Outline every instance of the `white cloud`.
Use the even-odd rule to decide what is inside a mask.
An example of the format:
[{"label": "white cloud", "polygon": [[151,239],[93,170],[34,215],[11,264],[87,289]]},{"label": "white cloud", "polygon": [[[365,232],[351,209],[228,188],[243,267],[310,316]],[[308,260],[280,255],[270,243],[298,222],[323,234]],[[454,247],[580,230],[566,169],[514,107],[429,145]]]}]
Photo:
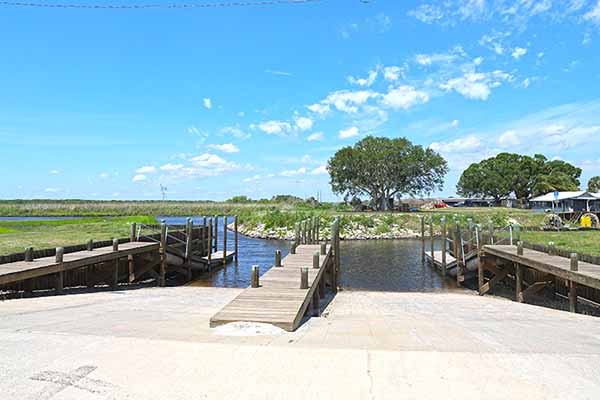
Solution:
[{"label": "white cloud", "polygon": [[132,181],[135,182],[142,182],[147,180],[147,176],[143,174],[137,174],[133,177]]},{"label": "white cloud", "polygon": [[155,166],[152,166],[148,165],[150,166],[144,166],[139,168],[135,170],[136,174],[146,174],[155,173],[157,170]]},{"label": "white cloud", "polygon": [[209,98],[204,98],[203,100],[203,104],[206,109],[211,109],[212,107],[212,100]]},{"label": "white cloud", "polygon": [[525,48],[520,47],[516,47],[511,54],[513,58],[518,60],[519,59],[526,54],[528,50]]},{"label": "white cloud", "polygon": [[382,102],[385,105],[394,109],[407,109],[415,105],[429,102],[429,96],[426,92],[417,90],[411,86],[401,86],[390,90],[385,96],[384,94]]},{"label": "white cloud", "polygon": [[311,119],[307,117],[299,117],[295,119],[295,123],[296,127],[297,128],[302,131],[305,131],[311,129],[313,125],[314,121]]},{"label": "white cloud", "polygon": [[323,175],[328,174],[327,166],[326,165],[322,165],[318,167],[311,171],[311,175]]},{"label": "white cloud", "polygon": [[53,175],[57,175],[61,173],[59,170],[53,169],[55,170],[51,170],[50,169],[49,174]]},{"label": "white cloud", "polygon": [[378,72],[377,70],[373,70],[368,73],[368,77],[366,78],[355,78],[351,76],[348,77],[348,81],[350,84],[357,85],[363,87],[369,87],[373,85],[376,80],[378,76]]},{"label": "white cloud", "polygon": [[308,109],[313,112],[320,115],[324,115],[328,113],[331,109],[329,105],[327,104],[321,104],[317,103],[306,107]]},{"label": "white cloud", "polygon": [[531,82],[530,78],[526,78],[522,81],[521,85],[525,88],[528,88],[530,86]]},{"label": "white cloud", "polygon": [[518,146],[522,143],[521,142],[515,131],[511,130],[505,132],[497,138],[497,145],[503,148],[510,148]]},{"label": "white cloud", "polygon": [[251,137],[251,134],[244,131],[238,127],[225,127],[220,130],[221,135],[230,135],[240,139],[247,139]]},{"label": "white cloud", "polygon": [[383,72],[384,78],[389,81],[396,81],[400,78],[402,74],[402,70],[399,66],[395,66],[384,67]]},{"label": "white cloud", "polygon": [[205,153],[198,156],[191,158],[191,162],[195,165],[199,167],[212,168],[228,168],[231,164],[222,158],[217,155],[208,153]]},{"label": "white cloud", "polygon": [[449,142],[436,142],[432,143],[429,147],[433,150],[444,153],[469,153],[477,151],[482,149],[483,145],[480,139],[474,135],[470,135],[465,137],[459,138]]},{"label": "white cloud", "polygon": [[181,169],[185,166],[182,164],[176,164],[168,163],[166,164],[161,166],[160,169],[160,170],[165,171],[176,171]]},{"label": "white cloud", "polygon": [[326,106],[333,106],[339,111],[351,114],[358,112],[360,106],[363,106],[369,99],[379,97],[379,93],[369,90],[351,91],[343,90],[341,91],[337,91],[330,94],[321,102],[321,105]]},{"label": "white cloud", "polygon": [[595,7],[585,14],[583,18],[596,24],[600,25],[600,0],[598,0],[597,5],[596,3]]},{"label": "white cloud", "polygon": [[99,176],[101,179],[105,179],[109,178],[110,174],[106,172],[103,172],[99,174]]},{"label": "white cloud", "polygon": [[262,178],[261,175],[254,175],[254,176],[247,178],[243,179],[243,182],[246,183],[253,183],[257,182]]},{"label": "white cloud", "polygon": [[227,153],[237,153],[240,151],[238,147],[232,143],[225,143],[223,144],[212,144],[208,145],[209,148]]},{"label": "white cloud", "polygon": [[296,170],[288,170],[280,172],[280,175],[283,176],[288,177],[300,175],[304,175],[306,172],[306,168],[302,167]]},{"label": "white cloud", "polygon": [[263,122],[258,125],[258,129],[259,129],[265,133],[271,135],[277,135],[284,136],[288,134],[292,129],[291,125],[288,122],[272,120],[272,121]]},{"label": "white cloud", "polygon": [[314,141],[319,141],[323,140],[324,136],[323,132],[316,132],[311,134],[307,137],[307,141],[311,142]]},{"label": "white cloud", "polygon": [[441,89],[448,91],[454,90],[465,97],[469,99],[487,100],[491,92],[491,88],[499,87],[502,81],[509,81],[513,80],[512,75],[502,71],[497,70],[490,73],[467,72],[462,77],[450,79],[447,82],[440,85]]},{"label": "white cloud", "polygon": [[288,72],[276,70],[272,70],[268,69],[263,72],[274,75],[291,77],[293,74]]},{"label": "white cloud", "polygon": [[345,130],[340,130],[338,135],[340,139],[346,139],[358,136],[359,134],[359,130],[358,128],[354,126],[349,128]]},{"label": "white cloud", "polygon": [[62,190],[58,188],[54,188],[50,187],[49,188],[45,188],[45,190],[44,191],[48,193],[56,193],[61,191]]},{"label": "white cloud", "polygon": [[457,58],[457,54],[419,54],[415,57],[415,61],[419,64],[423,66],[429,66],[435,63],[448,63],[453,61]]}]

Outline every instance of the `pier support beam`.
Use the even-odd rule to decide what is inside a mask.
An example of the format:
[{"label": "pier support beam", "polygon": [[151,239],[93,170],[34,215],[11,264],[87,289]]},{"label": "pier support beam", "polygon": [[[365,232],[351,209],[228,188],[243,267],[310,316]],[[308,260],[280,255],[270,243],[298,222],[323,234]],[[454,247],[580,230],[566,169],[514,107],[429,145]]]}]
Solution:
[{"label": "pier support beam", "polygon": [[[577,312],[577,283],[570,280],[568,281],[569,289],[569,308],[570,312],[575,313]],[[570,271],[574,272],[578,272],[578,265],[579,257],[577,253],[572,253],[571,258]]]},{"label": "pier support beam", "polygon": [[160,269],[158,283],[160,287],[164,287],[166,284],[166,276],[167,262],[166,257],[167,235],[167,227],[165,223],[161,223],[160,248],[159,253],[160,251]]},{"label": "pier support beam", "polygon": [[[57,294],[63,294],[64,284],[64,271],[59,271],[55,276],[55,289]],[[64,248],[60,247],[56,248],[55,261],[58,265],[59,264],[61,269],[63,268],[63,264]]]}]

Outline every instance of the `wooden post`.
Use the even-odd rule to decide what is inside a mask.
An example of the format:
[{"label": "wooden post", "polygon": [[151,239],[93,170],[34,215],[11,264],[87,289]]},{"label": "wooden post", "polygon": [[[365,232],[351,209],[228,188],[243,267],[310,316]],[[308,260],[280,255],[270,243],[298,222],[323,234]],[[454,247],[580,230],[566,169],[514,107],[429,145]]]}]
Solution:
[{"label": "wooden post", "polygon": [[214,238],[214,250],[215,252],[218,251],[218,223],[219,217],[218,215],[214,217],[214,228],[213,232]]},{"label": "wooden post", "polygon": [[317,216],[316,219],[316,242],[319,243],[320,241],[320,217]]},{"label": "wooden post", "polygon": [[494,245],[494,230],[493,221],[491,220],[489,220],[488,224],[489,242],[490,245]]},{"label": "wooden post", "polygon": [[315,251],[313,254],[313,269],[318,269],[320,266],[320,255],[318,251]]},{"label": "wooden post", "polygon": [[327,244],[326,243],[322,243],[320,246],[320,254],[324,256],[326,255],[327,248]]},{"label": "wooden post", "polygon": [[551,255],[556,255],[556,251],[555,244],[554,242],[549,242],[548,245],[548,254]]},{"label": "wooden post", "polygon": [[519,224],[515,224],[513,228],[513,232],[514,238],[518,243],[521,239],[521,231],[520,226]]},{"label": "wooden post", "polygon": [[130,227],[130,242],[135,242],[136,240],[137,224],[134,222],[133,222]]},{"label": "wooden post", "polygon": [[135,281],[135,269],[134,256],[129,254],[127,259],[128,261],[128,282],[131,283]]},{"label": "wooden post", "polygon": [[302,223],[302,244],[307,244],[307,231],[306,233],[307,227],[307,223],[305,219]]},{"label": "wooden post", "polygon": [[312,312],[313,316],[318,317],[320,316],[320,297],[319,292],[320,291],[316,290],[313,292],[312,307]]},{"label": "wooden post", "polygon": [[228,226],[227,228],[228,220],[228,216],[224,214],[223,221],[223,265],[224,267],[227,263],[227,238],[228,230],[227,232]]},{"label": "wooden post", "polygon": [[[569,279],[569,308],[570,312],[575,313],[577,312],[577,283]],[[578,265],[579,257],[577,253],[572,253],[570,256],[571,261],[570,266],[570,272],[578,272]]]},{"label": "wooden post", "polygon": [[259,267],[258,265],[254,265],[252,266],[251,275],[251,287],[253,288],[257,288],[260,286],[259,277]]},{"label": "wooden post", "polygon": [[212,255],[213,251],[212,244],[212,221],[209,220],[209,222],[207,226],[208,231],[207,234],[207,240],[208,246],[207,250],[207,255],[208,271],[212,270],[211,269]]},{"label": "wooden post", "polygon": [[295,225],[295,242],[297,246],[300,242],[301,235],[300,232],[300,222],[297,222]]},{"label": "wooden post", "polygon": [[512,222],[510,225],[509,223],[509,243],[512,247],[514,244],[513,226],[513,224],[512,226]]},{"label": "wooden post", "polygon": [[422,249],[421,253],[422,257],[422,262],[424,265],[425,259],[425,221],[424,216],[421,216],[421,239]]},{"label": "wooden post", "polygon": [[291,248],[290,250],[290,254],[296,254],[296,249],[298,245],[298,242],[294,242],[296,241],[292,242]]},{"label": "wooden post", "polygon": [[55,289],[57,294],[62,294],[64,287],[64,275],[63,266],[64,252],[64,248],[60,247],[56,249],[55,262],[60,265],[60,270],[55,276]]},{"label": "wooden post", "polygon": [[447,225],[446,218],[442,216],[441,221],[441,257],[442,257],[441,262],[442,273],[443,277],[446,277],[447,263]]},{"label": "wooden post", "polygon": [[193,222],[192,218],[187,218],[186,223],[186,244],[185,253],[187,268],[187,279],[190,280],[192,279],[192,266],[193,244]]},{"label": "wooden post", "polygon": [[434,246],[434,232],[433,219],[433,215],[430,219],[430,245],[431,257],[432,267],[435,267],[435,263]]},{"label": "wooden post", "polygon": [[34,260],[33,253],[33,247],[27,247],[25,250],[24,257],[24,261],[27,262],[31,262]]},{"label": "wooden post", "polygon": [[518,241],[520,242],[517,242],[517,255],[519,256],[523,256],[524,252],[524,246],[522,241]]},{"label": "wooden post", "polygon": [[281,260],[281,252],[280,250],[276,250],[275,255],[275,267],[282,267]]},{"label": "wooden post", "polygon": [[300,289],[308,289],[308,268],[306,267],[302,267],[301,270],[301,274]]},{"label": "wooden post", "polygon": [[464,280],[464,274],[462,258],[463,251],[464,251],[462,243],[462,236],[460,224],[457,221],[456,228],[456,232],[455,243],[456,253],[455,253],[457,268],[457,285],[461,285]]},{"label": "wooden post", "polygon": [[238,215],[234,216],[234,259],[236,264],[238,261]]},{"label": "wooden post", "polygon": [[161,223],[160,246],[160,262],[159,283],[158,281],[159,286],[164,287],[166,284],[166,274],[167,264],[166,257],[167,235],[167,226],[165,222]]},{"label": "wooden post", "polygon": [[468,218],[467,220],[468,226],[468,230],[466,239],[467,247],[467,252],[470,253],[473,249],[472,238],[473,240],[473,222],[472,218]]},{"label": "wooden post", "polygon": [[312,244],[313,240],[312,239],[312,232],[313,220],[311,216],[306,222],[307,222],[307,242],[308,244]]},{"label": "wooden post", "polygon": [[[113,278],[111,286],[114,290],[118,287],[119,269],[119,260],[118,255],[117,257],[114,261],[113,272]],[[119,241],[117,238],[113,238],[112,245],[113,252],[118,252],[119,250]]]},{"label": "wooden post", "polygon": [[523,291],[523,268],[519,263],[515,263],[514,266],[515,266],[516,288],[516,301],[520,303],[524,302]]},{"label": "wooden post", "polygon": [[89,239],[87,243],[87,251],[93,251],[94,247],[94,243],[93,239]]}]

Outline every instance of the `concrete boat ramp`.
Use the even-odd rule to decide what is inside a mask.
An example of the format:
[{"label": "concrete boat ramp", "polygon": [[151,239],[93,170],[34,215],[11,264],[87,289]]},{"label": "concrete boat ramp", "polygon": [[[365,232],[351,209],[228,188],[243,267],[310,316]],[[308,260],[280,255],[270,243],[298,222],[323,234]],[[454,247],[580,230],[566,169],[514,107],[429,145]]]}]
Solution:
[{"label": "concrete boat ramp", "polygon": [[413,293],[339,292],[320,316],[311,318],[293,333],[270,326],[242,323],[209,328],[209,318],[243,291],[236,289],[179,287],[144,289],[37,298],[0,302],[0,398],[5,399],[410,399],[597,399],[600,392],[600,319],[505,300],[490,296],[482,297],[463,291],[455,293]]}]

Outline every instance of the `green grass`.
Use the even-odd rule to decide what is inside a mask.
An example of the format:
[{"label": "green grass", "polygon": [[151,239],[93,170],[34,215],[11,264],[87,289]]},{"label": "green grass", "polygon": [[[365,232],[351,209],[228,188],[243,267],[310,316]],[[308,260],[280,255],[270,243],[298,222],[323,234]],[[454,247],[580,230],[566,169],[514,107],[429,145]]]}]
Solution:
[{"label": "green grass", "polygon": [[563,249],[589,255],[600,256],[600,231],[575,231],[573,232],[522,232],[521,239],[528,242],[539,244],[546,245],[550,242],[554,242],[557,247]]},{"label": "green grass", "polygon": [[0,221],[0,254],[8,254],[23,251],[25,247],[32,246],[36,248],[50,248],[85,243],[88,239],[101,240],[106,240],[116,237],[129,237],[130,225],[133,222],[149,224],[156,223],[155,217],[134,216],[132,217],[100,218],[90,218],[71,220],[25,221]]}]

